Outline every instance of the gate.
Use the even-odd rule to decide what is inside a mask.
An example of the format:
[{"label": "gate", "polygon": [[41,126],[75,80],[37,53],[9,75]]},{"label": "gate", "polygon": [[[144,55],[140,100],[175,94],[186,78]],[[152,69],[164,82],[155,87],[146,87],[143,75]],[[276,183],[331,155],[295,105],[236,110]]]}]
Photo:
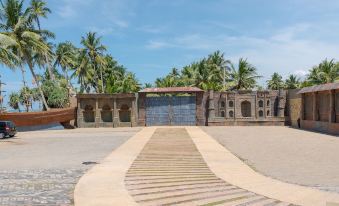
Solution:
[{"label": "gate", "polygon": [[177,126],[184,125],[182,126],[196,125],[196,96],[162,96],[158,97],[146,97],[146,126],[152,126],[173,125]]}]

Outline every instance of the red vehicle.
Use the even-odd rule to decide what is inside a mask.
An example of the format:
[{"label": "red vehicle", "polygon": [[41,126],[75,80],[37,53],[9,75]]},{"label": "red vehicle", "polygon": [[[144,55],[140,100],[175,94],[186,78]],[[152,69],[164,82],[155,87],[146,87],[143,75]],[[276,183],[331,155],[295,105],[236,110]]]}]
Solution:
[{"label": "red vehicle", "polygon": [[4,138],[5,137],[13,137],[15,136],[17,132],[16,127],[14,123],[10,121],[0,121],[0,137]]}]

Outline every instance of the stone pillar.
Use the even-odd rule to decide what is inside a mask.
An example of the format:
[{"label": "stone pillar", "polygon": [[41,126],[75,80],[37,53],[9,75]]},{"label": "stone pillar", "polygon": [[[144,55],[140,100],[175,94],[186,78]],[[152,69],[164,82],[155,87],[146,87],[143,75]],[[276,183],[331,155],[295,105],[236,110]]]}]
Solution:
[{"label": "stone pillar", "polygon": [[115,97],[113,100],[113,127],[119,127],[119,115],[117,105],[117,100]]},{"label": "stone pillar", "polygon": [[77,98],[77,119],[76,126],[80,128],[82,127],[82,124],[84,120],[83,119],[83,111],[81,107],[81,99]]},{"label": "stone pillar", "polygon": [[305,95],[303,92],[301,95],[301,107],[300,116],[300,120],[305,120],[305,104],[304,106],[305,99]]},{"label": "stone pillar", "polygon": [[146,93],[139,93],[138,96],[138,125],[141,126],[146,126],[146,110],[145,106],[146,107],[145,103],[146,99]]},{"label": "stone pillar", "polygon": [[215,113],[214,98],[214,92],[215,91],[211,90],[209,92],[209,111],[208,109],[209,115],[209,119],[214,119],[215,117]]},{"label": "stone pillar", "polygon": [[225,114],[224,118],[227,119],[228,115],[228,109],[227,111],[228,105],[228,97],[227,99],[228,93],[226,92],[224,92],[225,96],[225,107],[224,108]]},{"label": "stone pillar", "polygon": [[136,117],[135,113],[136,114],[135,99],[132,100],[131,111],[131,126],[134,127],[136,126]]},{"label": "stone pillar", "polygon": [[205,126],[205,118],[203,104],[204,106],[203,99],[204,97],[204,93],[202,92],[197,92],[196,95],[196,116],[197,122],[195,123],[199,126]]},{"label": "stone pillar", "polygon": [[96,98],[95,101],[95,127],[99,127],[100,126],[101,116],[101,112],[99,110],[99,99]]},{"label": "stone pillar", "polygon": [[329,103],[330,101],[329,110],[329,123],[335,123],[336,119],[335,121],[336,116],[335,111],[335,90],[330,90],[329,93]]},{"label": "stone pillar", "polygon": [[312,102],[313,110],[312,108],[313,113],[312,120],[314,121],[318,121],[319,118],[318,115],[317,99],[317,93],[315,92],[313,93],[312,94]]},{"label": "stone pillar", "polygon": [[286,101],[286,91],[282,90],[279,90],[279,94],[278,109],[278,117],[285,117],[285,113]]}]

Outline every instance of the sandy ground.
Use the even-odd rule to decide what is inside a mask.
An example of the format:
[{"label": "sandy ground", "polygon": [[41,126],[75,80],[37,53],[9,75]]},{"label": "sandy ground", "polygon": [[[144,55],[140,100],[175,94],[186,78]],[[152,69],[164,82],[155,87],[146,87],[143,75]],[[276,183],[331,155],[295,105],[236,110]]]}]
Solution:
[{"label": "sandy ground", "polygon": [[213,137],[228,149],[257,171],[263,174],[283,181],[307,186],[316,187],[320,189],[339,192],[339,137],[294,129],[286,127],[202,127],[202,129]]}]

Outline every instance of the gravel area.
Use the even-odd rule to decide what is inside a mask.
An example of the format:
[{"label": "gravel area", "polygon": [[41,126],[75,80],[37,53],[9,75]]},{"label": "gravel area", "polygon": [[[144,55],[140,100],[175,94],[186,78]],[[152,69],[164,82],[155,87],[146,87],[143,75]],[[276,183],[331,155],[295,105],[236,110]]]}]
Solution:
[{"label": "gravel area", "polygon": [[90,168],[95,164],[99,163],[106,156],[134,135],[141,128],[117,128],[115,129],[84,129],[53,131],[25,132],[19,133],[16,137],[7,139],[0,139],[0,206],[18,206],[29,205],[36,206],[40,205],[53,206],[66,206],[73,204],[73,193],[74,187],[80,177]]},{"label": "gravel area", "polygon": [[263,174],[283,181],[317,188],[328,191],[339,192],[339,137],[323,134],[295,129],[287,127],[256,127],[202,127],[203,130],[213,137],[224,146],[255,170]]}]

